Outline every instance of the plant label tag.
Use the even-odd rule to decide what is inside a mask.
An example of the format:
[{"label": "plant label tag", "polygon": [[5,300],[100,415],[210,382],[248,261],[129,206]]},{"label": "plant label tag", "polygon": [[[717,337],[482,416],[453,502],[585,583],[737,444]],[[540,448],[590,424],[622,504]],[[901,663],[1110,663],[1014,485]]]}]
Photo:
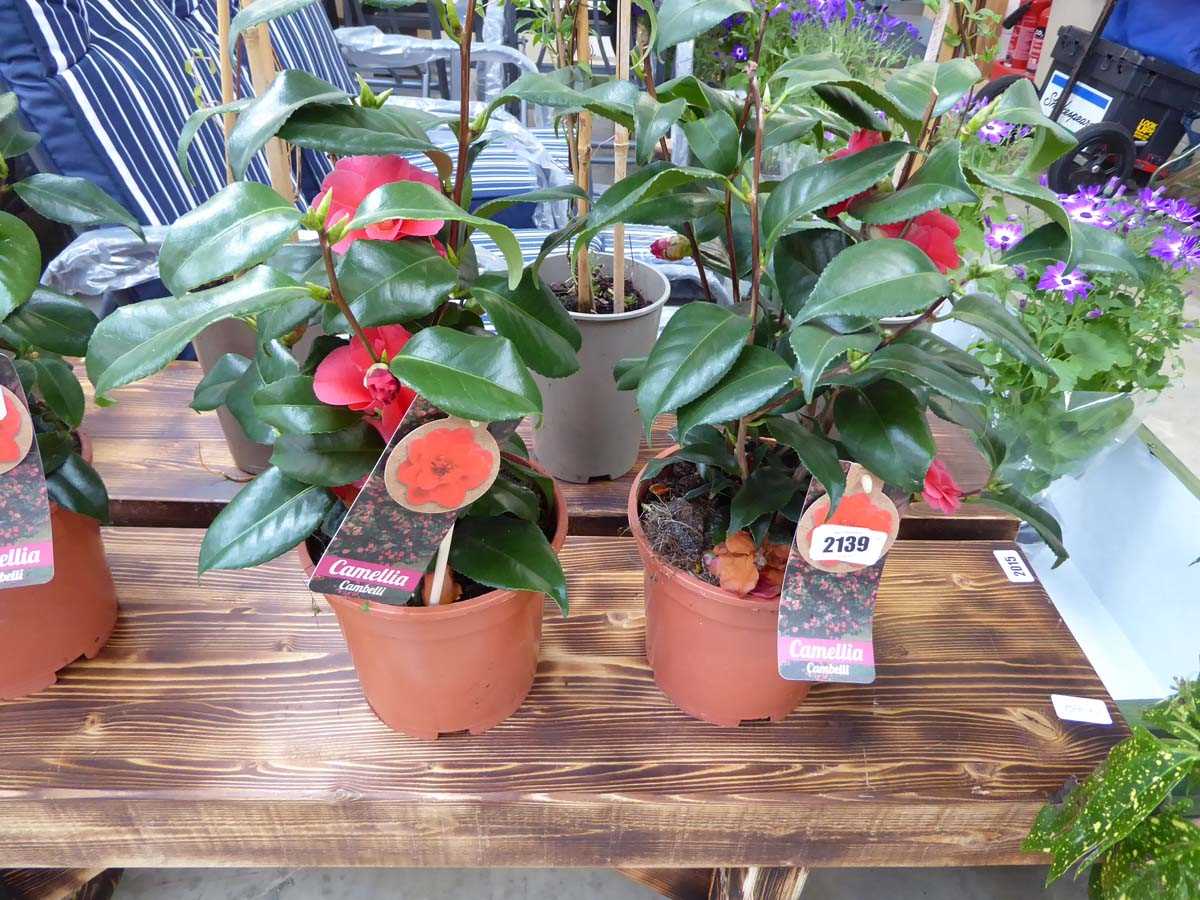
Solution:
[{"label": "plant label tag", "polygon": [[1052,694],[1051,700],[1056,713],[1061,720],[1102,725],[1112,725],[1113,721],[1105,702],[1099,699],[1085,698],[1066,695]]},{"label": "plant label tag", "polygon": [[994,550],[994,555],[1002,570],[1009,581],[1015,583],[1035,583],[1036,578],[1020,553],[1015,550]]},{"label": "plant label tag", "polygon": [[448,417],[420,397],[415,399],[316,566],[308,585],[312,591],[400,605],[406,604],[417,589],[441,543],[456,520],[458,511],[486,492],[499,473],[500,449],[484,425]]},{"label": "plant label tag", "polygon": [[40,454],[37,448],[32,418],[21,382],[11,357],[0,353],[0,503],[0,590],[49,583],[54,577],[53,538],[47,489]]},{"label": "plant label tag", "polygon": [[780,675],[789,680],[867,684],[875,680],[873,620],[876,593],[884,564],[883,557],[896,538],[900,517],[895,503],[885,492],[883,482],[859,465],[843,462],[847,475],[846,490],[831,517],[828,497],[816,478],[811,483],[792,544],[781,591],[777,639],[777,658]]},{"label": "plant label tag", "polygon": [[814,562],[831,561],[857,563],[867,566],[873,565],[883,554],[888,537],[887,533],[859,527],[828,524],[824,524],[813,530],[809,556]]}]

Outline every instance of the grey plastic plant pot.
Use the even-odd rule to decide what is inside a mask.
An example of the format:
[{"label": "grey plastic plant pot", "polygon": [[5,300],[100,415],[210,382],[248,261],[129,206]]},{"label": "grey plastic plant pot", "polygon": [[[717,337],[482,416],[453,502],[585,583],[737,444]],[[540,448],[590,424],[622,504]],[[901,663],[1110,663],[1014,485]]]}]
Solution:
[{"label": "grey plastic plant pot", "polygon": [[[580,370],[567,378],[555,379],[534,376],[543,397],[543,418],[533,435],[533,455],[555,478],[582,484],[594,478],[617,479],[632,469],[637,460],[642,430],[634,391],[617,391],[612,367],[622,358],[646,356],[656,340],[662,309],[670,295],[670,284],[664,275],[648,264],[626,259],[626,275],[649,305],[634,311],[614,315],[570,313],[581,331]],[[572,274],[569,259],[565,254],[546,259],[539,272],[546,283],[562,283]],[[611,275],[613,262],[611,254],[591,253],[592,265]]]},{"label": "grey plastic plant pot", "polygon": [[[252,359],[256,356],[257,334],[249,324],[239,319],[227,319],[208,326],[194,338],[193,343],[202,371],[206,376],[224,354],[233,353]],[[258,474],[268,467],[273,447],[251,440],[228,408],[223,405],[216,410],[221,428],[236,466],[247,473]],[[292,348],[292,353],[300,362],[306,358],[316,337],[323,332],[319,327],[310,326],[302,337]]]}]

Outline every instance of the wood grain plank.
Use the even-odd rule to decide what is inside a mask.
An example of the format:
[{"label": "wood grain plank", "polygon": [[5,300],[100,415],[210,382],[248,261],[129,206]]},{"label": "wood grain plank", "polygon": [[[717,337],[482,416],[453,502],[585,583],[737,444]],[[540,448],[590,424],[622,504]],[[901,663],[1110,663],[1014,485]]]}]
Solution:
[{"label": "wood grain plank", "polygon": [[120,870],[106,870],[98,868],[78,869],[63,869],[43,868],[39,869],[22,869],[0,870],[0,897],[4,900],[80,900],[85,897],[94,900],[110,897],[120,876]]},{"label": "wood grain plank", "polygon": [[[196,414],[188,408],[200,372],[197,363],[177,362],[153,377],[114,392],[115,405],[97,409],[92,402],[90,385],[84,385],[90,401],[85,427],[93,438],[96,467],[109,487],[113,524],[134,526],[205,527],[248,478],[234,466],[214,413]],[[643,444],[637,468],[620,480],[562,486],[570,510],[572,534],[611,535],[627,533],[626,503],[635,472],[649,457],[670,444],[671,419],[663,416],[656,425],[651,446]],[[968,505],[953,516],[946,516],[921,502],[907,509],[900,533],[904,539],[960,539],[1011,540],[1016,536],[1017,520],[1002,512],[981,505]],[[964,431],[939,419],[930,419],[940,455],[966,491],[981,487],[988,475],[985,463]],[[528,442],[531,432],[528,421],[520,429]]]},{"label": "wood grain plank", "polygon": [[566,622],[547,610],[542,660],[529,700],[510,720],[484,735],[421,743],[391,732],[375,719],[363,700],[332,613],[306,590],[295,559],[285,558],[250,572],[194,573],[200,534],[189,530],[108,529],[105,536],[122,603],[122,617],[104,653],[66,669],[57,685],[29,699],[0,704],[0,865],[595,865],[647,868],[738,866],[925,865],[1030,862],[1018,846],[1040,804],[1070,777],[1086,774],[1126,732],[1122,723],[1108,728],[1057,721],[1049,693],[1109,698],[1040,586],[1009,584],[985,542],[899,542],[889,555],[878,603],[876,684],[819,686],[787,722],[721,730],[684,716],[656,689],[643,657],[642,571],[630,539],[573,536],[563,551],[574,612]]}]

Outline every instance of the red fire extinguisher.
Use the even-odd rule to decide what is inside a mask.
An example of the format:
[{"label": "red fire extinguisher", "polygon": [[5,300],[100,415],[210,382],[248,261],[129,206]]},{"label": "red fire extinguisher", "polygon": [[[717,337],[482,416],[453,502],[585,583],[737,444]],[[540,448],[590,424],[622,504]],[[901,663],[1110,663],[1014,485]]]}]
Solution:
[{"label": "red fire extinguisher", "polygon": [[[1022,70],[1036,69],[1037,61],[1033,54],[1035,41],[1037,41],[1037,56],[1040,57],[1052,0],[1029,0],[1022,4],[1004,20],[1004,28],[1013,29],[1006,55],[1005,64],[1013,69]],[[1038,38],[1039,23],[1041,28],[1039,42]]]},{"label": "red fire extinguisher", "polygon": [[1051,0],[1047,0],[1044,7],[1037,18],[1037,22],[1034,32],[1027,65],[1027,71],[1031,78],[1036,74],[1044,48],[1046,34],[1048,29],[1050,14]]}]

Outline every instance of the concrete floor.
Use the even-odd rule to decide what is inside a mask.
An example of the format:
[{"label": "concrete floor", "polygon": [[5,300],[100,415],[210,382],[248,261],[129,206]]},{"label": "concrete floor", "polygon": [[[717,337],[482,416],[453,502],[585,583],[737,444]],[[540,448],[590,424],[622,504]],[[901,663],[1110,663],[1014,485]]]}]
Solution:
[{"label": "concrete floor", "polygon": [[[127,870],[115,895],[116,900],[315,900],[333,897],[342,900],[533,900],[652,900],[658,895],[611,871],[598,869],[566,870],[513,869],[509,870],[301,869],[243,869],[237,870],[171,869],[163,870]],[[1031,868],[987,868],[979,869],[890,869],[814,871],[803,893],[804,900],[860,900],[864,897],[897,900],[1022,900],[1041,897],[1051,900],[1082,900],[1087,896],[1083,883],[1063,882],[1046,891],[1042,887],[1043,870]]]}]

